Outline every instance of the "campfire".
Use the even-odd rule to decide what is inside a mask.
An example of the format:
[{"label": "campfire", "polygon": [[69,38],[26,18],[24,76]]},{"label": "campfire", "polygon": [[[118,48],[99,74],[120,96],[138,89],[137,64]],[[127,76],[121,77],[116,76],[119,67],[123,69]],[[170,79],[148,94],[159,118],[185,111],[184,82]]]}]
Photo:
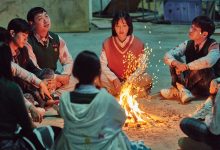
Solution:
[{"label": "campfire", "polygon": [[156,118],[146,113],[139,108],[139,104],[137,100],[137,96],[138,97],[136,94],[132,94],[132,84],[126,84],[126,87],[125,84],[122,88],[120,96],[119,103],[125,111],[127,118],[125,123],[125,127],[135,127],[152,126],[156,126],[156,124],[154,123],[158,122],[158,117]]},{"label": "campfire", "polygon": [[126,112],[127,119],[126,123],[143,123],[145,122],[142,116],[144,113],[144,112],[140,110],[138,102],[136,101],[137,95],[131,95],[130,92],[131,94],[132,85],[130,85],[123,87],[120,95],[119,105],[120,104],[125,110],[125,114]]},{"label": "campfire", "polygon": [[124,63],[127,63],[128,69],[127,73],[130,74],[131,70],[135,69],[134,65],[138,65],[137,66],[138,69],[129,76],[128,77],[126,81],[123,85],[121,90],[119,99],[119,103],[125,110],[125,111],[127,118],[125,125],[126,126],[133,126],[140,127],[144,125],[154,125],[155,120],[149,115],[147,114],[139,108],[139,104],[137,101],[138,94],[137,91],[139,90],[135,90],[133,89],[138,89],[133,83],[133,81],[137,79],[138,76],[144,73],[147,67],[148,57],[150,53],[145,49],[145,53],[140,56],[139,60],[135,59],[135,56],[133,55],[132,54],[126,57]]}]

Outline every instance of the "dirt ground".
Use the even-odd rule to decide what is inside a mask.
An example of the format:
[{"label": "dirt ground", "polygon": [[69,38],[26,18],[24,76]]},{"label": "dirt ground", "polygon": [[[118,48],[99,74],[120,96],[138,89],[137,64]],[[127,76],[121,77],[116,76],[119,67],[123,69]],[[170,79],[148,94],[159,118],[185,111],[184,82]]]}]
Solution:
[{"label": "dirt ground", "polygon": [[[145,112],[144,116],[151,116],[152,119],[146,119],[147,124],[139,126],[137,125],[133,125],[125,126],[123,129],[131,140],[140,140],[142,141],[153,150],[179,150],[178,141],[181,137],[186,137],[182,132],[179,127],[179,123],[181,119],[185,117],[189,114],[193,112],[203,101],[203,100],[192,101],[191,103],[184,105],[180,104],[177,100],[164,100],[158,93],[151,95],[150,99],[143,98],[138,100],[140,109]],[[38,126],[49,125],[53,125],[63,127],[63,120],[59,117],[54,109],[49,109],[46,113],[45,118],[41,124],[37,124]]]},{"label": "dirt ground", "polygon": [[179,127],[179,124],[182,118],[186,117],[189,114],[199,105],[198,102],[193,102],[189,104],[185,105],[180,104],[178,101],[172,100],[164,100],[159,94],[155,94],[150,100],[146,100],[146,99],[139,100],[140,106],[141,109],[147,114],[153,117],[153,125],[144,126],[143,128],[126,128],[124,129],[125,131],[131,139],[136,140],[142,140],[146,143],[145,144],[152,148],[154,150],[175,150],[179,149],[178,142],[179,138],[184,136]]}]

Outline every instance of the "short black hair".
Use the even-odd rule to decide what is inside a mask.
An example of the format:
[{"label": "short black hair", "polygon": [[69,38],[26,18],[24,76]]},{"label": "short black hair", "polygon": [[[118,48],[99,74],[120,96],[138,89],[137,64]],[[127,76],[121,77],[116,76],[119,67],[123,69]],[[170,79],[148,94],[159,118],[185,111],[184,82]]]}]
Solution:
[{"label": "short black hair", "polygon": [[7,30],[10,31],[10,30],[14,30],[15,34],[16,33],[20,32],[27,33],[29,34],[31,30],[31,27],[26,20],[19,18],[15,18],[11,20],[8,25]]},{"label": "short black hair", "polygon": [[11,51],[9,46],[3,42],[0,42],[0,67],[1,65],[0,70],[0,77],[10,80],[13,80],[12,70],[11,68],[12,56]]},{"label": "short black hair", "polygon": [[32,8],[28,11],[27,16],[27,20],[30,21],[34,21],[35,16],[40,13],[47,12],[44,8],[40,7],[36,7]]},{"label": "short black hair", "polygon": [[207,36],[208,38],[214,33],[215,29],[215,25],[213,21],[207,16],[198,16],[194,18],[192,22],[192,24],[193,24],[198,27],[201,28],[201,32],[205,32],[204,31],[208,32],[208,36]]},{"label": "short black hair", "polygon": [[0,27],[0,42],[3,42],[8,44],[11,39],[11,37],[8,31],[8,30],[3,27]]},{"label": "short black hair", "polygon": [[116,13],[113,18],[112,23],[112,36],[117,36],[117,34],[115,30],[115,26],[118,22],[120,19],[125,19],[126,22],[129,28],[127,35],[131,35],[133,32],[133,26],[132,19],[129,14],[130,13],[128,13],[124,11],[120,11]]},{"label": "short black hair", "polygon": [[74,63],[73,72],[72,72],[75,77],[79,80],[79,84],[89,84],[93,83],[94,79],[101,74],[101,68],[100,61],[97,55],[93,52],[86,50],[83,51],[77,55],[77,56]]}]

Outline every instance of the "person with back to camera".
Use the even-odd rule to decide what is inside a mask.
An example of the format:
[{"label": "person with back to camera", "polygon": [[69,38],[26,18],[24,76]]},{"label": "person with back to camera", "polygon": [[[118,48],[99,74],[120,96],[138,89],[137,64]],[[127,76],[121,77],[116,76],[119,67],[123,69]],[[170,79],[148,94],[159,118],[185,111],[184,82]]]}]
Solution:
[{"label": "person with back to camera", "polygon": [[55,143],[52,149],[55,150],[82,150],[86,149],[97,150],[150,150],[141,142],[133,142],[129,141],[126,135],[122,130],[122,126],[124,125],[126,118],[125,112],[114,97],[110,94],[104,89],[100,89],[96,88],[96,82],[100,80],[101,68],[100,61],[96,54],[90,51],[82,51],[76,58],[74,64],[73,71],[73,75],[77,78],[79,82],[76,86],[75,90],[69,93],[63,94],[60,103],[60,114],[64,121],[64,127],[61,134]]}]

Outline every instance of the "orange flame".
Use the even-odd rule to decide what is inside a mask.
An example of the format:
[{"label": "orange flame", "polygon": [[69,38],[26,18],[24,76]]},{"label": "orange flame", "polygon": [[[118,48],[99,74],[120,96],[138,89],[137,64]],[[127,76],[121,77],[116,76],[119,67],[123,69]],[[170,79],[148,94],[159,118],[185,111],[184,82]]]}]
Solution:
[{"label": "orange flame", "polygon": [[121,91],[119,103],[125,110],[125,111],[127,118],[126,122],[130,122],[135,123],[140,122],[138,123],[143,122],[145,122],[143,118],[142,119],[142,114],[143,116],[144,112],[140,110],[138,105],[139,105],[137,101],[136,100],[137,96],[135,95],[131,95],[130,92],[131,94],[132,85],[127,85],[129,86],[124,86]]}]

